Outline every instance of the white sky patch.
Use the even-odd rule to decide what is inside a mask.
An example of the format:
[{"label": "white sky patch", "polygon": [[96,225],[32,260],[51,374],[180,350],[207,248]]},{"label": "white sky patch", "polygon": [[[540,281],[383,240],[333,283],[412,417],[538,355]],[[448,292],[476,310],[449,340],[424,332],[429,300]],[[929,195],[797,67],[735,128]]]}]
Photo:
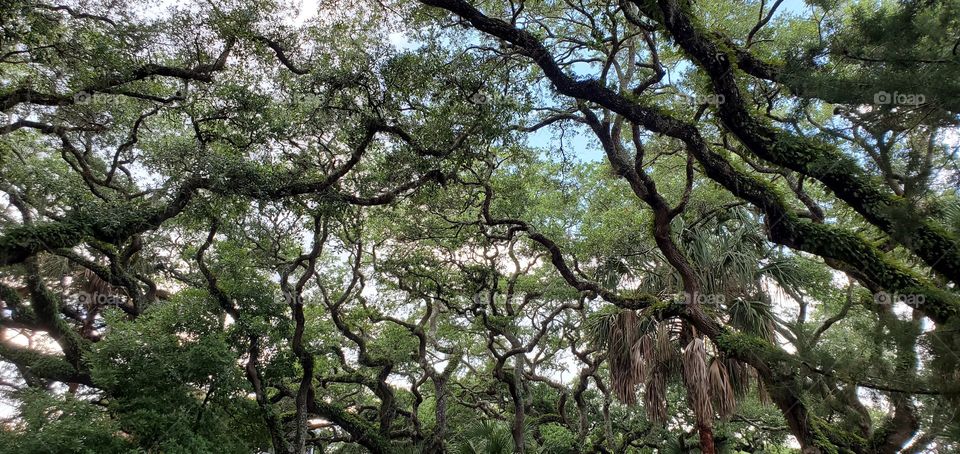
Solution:
[{"label": "white sky patch", "polygon": [[299,10],[299,15],[292,20],[293,24],[300,25],[316,17],[319,11],[319,0],[302,0]]},{"label": "white sky patch", "polygon": [[951,148],[956,148],[960,147],[960,129],[956,128],[951,128],[943,130],[942,135],[942,140],[945,145]]},{"label": "white sky patch", "polygon": [[412,42],[408,36],[403,32],[398,31],[396,32],[392,32],[388,34],[388,42],[395,48],[399,50],[413,50],[419,47],[419,44]]}]

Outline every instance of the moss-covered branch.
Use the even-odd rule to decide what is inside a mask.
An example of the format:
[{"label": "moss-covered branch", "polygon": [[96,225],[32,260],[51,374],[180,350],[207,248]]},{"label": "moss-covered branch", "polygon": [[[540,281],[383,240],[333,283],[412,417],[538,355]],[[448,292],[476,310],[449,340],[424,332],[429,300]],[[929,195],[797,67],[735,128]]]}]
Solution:
[{"label": "moss-covered branch", "polygon": [[960,241],[945,230],[920,214],[909,200],[885,193],[875,181],[853,159],[831,144],[815,139],[799,136],[773,127],[750,112],[736,80],[735,59],[738,53],[723,45],[724,41],[703,29],[693,15],[670,0],[659,0],[655,6],[653,1],[633,1],[648,15],[659,18],[680,47],[711,77],[715,91],[725,98],[717,107],[718,114],[726,127],[754,154],[768,161],[819,180],[865,219],[885,232],[893,239],[917,255],[929,266],[955,282],[960,282]]}]

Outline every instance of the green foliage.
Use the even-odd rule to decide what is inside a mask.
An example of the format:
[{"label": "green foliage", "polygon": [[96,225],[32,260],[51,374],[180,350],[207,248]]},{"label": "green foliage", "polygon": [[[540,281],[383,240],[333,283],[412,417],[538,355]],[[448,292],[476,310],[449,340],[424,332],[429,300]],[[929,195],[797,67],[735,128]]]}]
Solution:
[{"label": "green foliage", "polygon": [[[0,202],[0,397],[15,405],[0,431],[0,452],[255,452],[312,446],[319,452],[615,453],[697,452],[709,427],[718,452],[795,452],[791,437],[820,452],[891,452],[918,441],[913,450],[956,450],[960,295],[949,271],[960,235],[956,138],[960,72],[957,65],[960,2],[825,0],[799,2],[737,1],[531,2],[452,1],[320,2],[312,12],[275,0],[199,0],[157,9],[143,2],[0,0]],[[879,91],[924,95],[927,102],[913,107],[875,101]],[[917,304],[880,304],[881,291],[924,301]]]},{"label": "green foliage", "polygon": [[559,454],[569,454],[579,452],[579,444],[575,434],[568,429],[558,424],[553,423],[540,426],[539,429],[544,440],[542,445],[540,451],[544,453]]},{"label": "green foliage", "polygon": [[6,427],[0,431],[0,452],[9,454],[29,452],[34,453],[117,453],[134,451],[134,446],[130,440],[121,436],[121,424],[110,416],[102,406],[87,399],[69,395],[54,395],[42,390],[26,390],[15,395],[19,402],[18,413],[20,417],[19,427]]},{"label": "green foliage", "polygon": [[94,380],[113,396],[107,402],[108,411],[118,422],[119,427],[141,446],[151,446],[166,452],[240,452],[251,444],[264,441],[254,404],[245,399],[247,384],[236,367],[236,352],[221,329],[223,321],[210,297],[199,291],[185,291],[168,303],[151,307],[133,323],[118,313],[109,314],[110,335],[97,345],[88,359]]}]

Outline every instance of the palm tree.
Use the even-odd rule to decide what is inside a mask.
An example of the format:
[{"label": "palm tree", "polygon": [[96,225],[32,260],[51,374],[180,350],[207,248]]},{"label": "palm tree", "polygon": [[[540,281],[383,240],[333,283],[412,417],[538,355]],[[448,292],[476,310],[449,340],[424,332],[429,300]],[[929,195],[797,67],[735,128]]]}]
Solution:
[{"label": "palm tree", "polygon": [[[655,312],[607,309],[592,315],[588,323],[594,343],[606,349],[613,392],[617,399],[629,405],[637,404],[637,388],[643,389],[643,402],[649,420],[664,425],[667,419],[667,384],[679,379],[686,389],[688,404],[701,431],[711,431],[714,417],[727,418],[735,412],[737,401],[749,391],[751,381],[755,381],[762,398],[766,393],[754,370],[746,364],[723,355],[711,342],[682,320],[675,318],[661,319]],[[797,270],[791,258],[776,255],[766,247],[761,227],[746,210],[733,210],[724,220],[702,223],[689,229],[681,228],[684,252],[695,268],[703,294],[713,296],[709,301],[718,303],[713,308],[732,328],[775,342],[775,319],[771,310],[770,283],[794,288],[798,286]],[[622,260],[613,267],[608,259],[604,277],[607,285],[615,286],[627,276],[640,283],[638,290],[666,295],[666,290],[679,289],[679,278],[662,257],[655,257],[652,268],[648,257],[643,279],[634,276],[626,262]],[[615,279],[608,276],[612,272],[619,272]]]},{"label": "palm tree", "polygon": [[[468,427],[459,434],[459,439],[453,447],[452,452],[456,454],[512,454],[516,451],[513,436],[509,425],[501,421],[484,420]],[[536,447],[532,445],[527,447],[526,452],[536,452]],[[527,441],[533,437],[525,437]]]}]

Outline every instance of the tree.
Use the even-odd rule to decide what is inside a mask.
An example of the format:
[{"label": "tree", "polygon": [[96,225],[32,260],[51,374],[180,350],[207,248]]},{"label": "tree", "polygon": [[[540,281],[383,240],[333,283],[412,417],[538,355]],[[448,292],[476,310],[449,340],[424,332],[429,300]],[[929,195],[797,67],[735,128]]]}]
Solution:
[{"label": "tree", "polygon": [[51,3],[5,0],[0,23],[2,217],[0,231],[0,382],[5,402],[2,450],[40,452],[444,452],[949,452],[958,449],[957,397],[960,254],[957,149],[958,1],[890,2],[873,9],[855,2],[693,2],[674,0],[522,2],[323,2],[315,15],[272,1],[204,1],[162,10],[99,1]]}]

